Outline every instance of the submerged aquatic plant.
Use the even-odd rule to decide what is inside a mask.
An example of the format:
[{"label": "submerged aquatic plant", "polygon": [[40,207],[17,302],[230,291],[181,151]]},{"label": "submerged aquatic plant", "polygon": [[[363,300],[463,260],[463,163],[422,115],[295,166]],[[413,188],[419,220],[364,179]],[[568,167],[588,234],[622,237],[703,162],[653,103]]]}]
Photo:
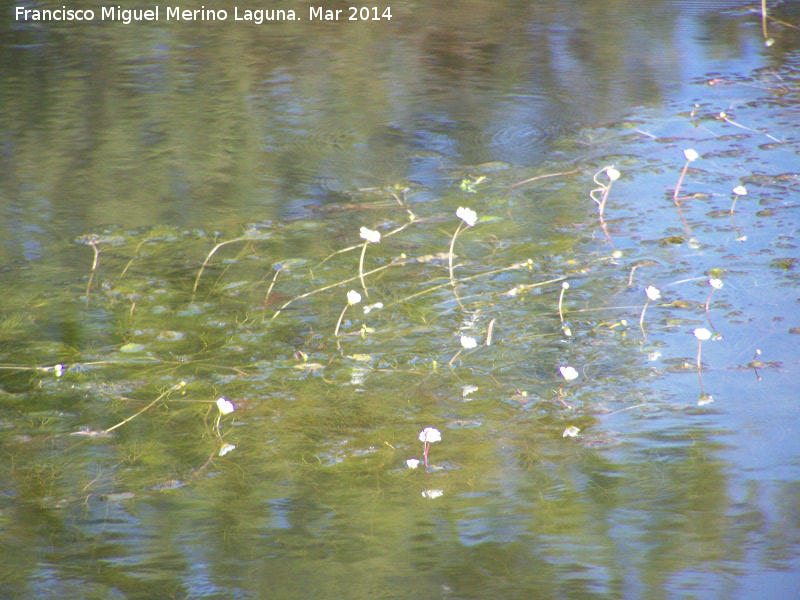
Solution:
[{"label": "submerged aquatic plant", "polygon": [[462,307],[460,300],[455,290],[456,285],[453,273],[453,250],[455,241],[463,226],[465,224],[469,227],[474,226],[477,221],[477,214],[471,209],[464,207],[459,207],[456,212],[456,214],[461,220],[457,228],[452,237],[449,248],[448,257],[449,275],[451,284],[454,290],[454,293],[459,304]]},{"label": "submerged aquatic plant", "polygon": [[559,369],[560,372],[565,381],[561,383],[558,392],[558,400],[564,407],[569,408],[573,408],[566,403],[563,399],[563,388],[566,382],[571,381],[577,378],[579,374],[578,374],[577,370],[570,366],[560,366]]},{"label": "submerged aquatic plant", "polygon": [[377,231],[371,230],[365,227],[360,227],[360,237],[365,240],[360,257],[359,264],[359,277],[361,282],[365,297],[369,297],[367,288],[365,284],[363,270],[363,265],[365,254],[367,247],[370,243],[379,243],[381,239],[381,234]]},{"label": "submerged aquatic plant", "polygon": [[700,398],[698,402],[699,405],[707,404],[713,401],[713,398],[709,395],[705,394],[703,390],[702,377],[701,351],[702,347],[702,342],[711,339],[712,334],[708,329],[702,328],[698,328],[693,331],[694,335],[698,340],[698,349],[696,362],[700,388]]},{"label": "submerged aquatic plant", "polygon": [[650,301],[656,301],[661,298],[660,290],[659,290],[653,286],[648,286],[645,291],[647,298],[641,314],[639,324],[640,324],[640,328],[643,334],[644,340],[646,343],[646,334],[643,325],[644,318],[647,307]]},{"label": "submerged aquatic plant", "polygon": [[571,331],[569,327],[564,323],[564,320],[562,308],[563,298],[566,290],[569,289],[570,285],[567,281],[563,281],[561,287],[561,291],[559,296],[558,309],[562,330],[567,337],[571,337]]},{"label": "submerged aquatic plant", "polygon": [[689,234],[689,228],[681,210],[679,194],[682,183],[691,162],[696,161],[699,157],[698,153],[692,149],[684,149],[684,155],[686,159],[686,162],[683,168],[673,194],[673,200],[686,232]]},{"label": "submerged aquatic plant", "polygon": [[711,298],[715,290],[721,289],[723,287],[723,283],[720,279],[716,278],[710,278],[708,282],[712,289],[708,295],[707,299],[705,303],[705,313],[710,326],[715,333],[717,331],[713,324],[709,314],[709,307]]},{"label": "submerged aquatic plant", "polygon": [[235,405],[224,397],[220,397],[216,402],[219,411],[216,419],[214,428],[218,437],[222,438],[219,428],[220,426],[221,416],[231,414],[235,409]]},{"label": "submerged aquatic plant", "polygon": [[474,337],[463,335],[460,338],[460,343],[462,347],[453,357],[448,364],[448,367],[452,365],[464,349],[475,349],[477,346],[477,341]]},{"label": "submerged aquatic plant", "polygon": [[735,187],[732,191],[734,195],[734,198],[732,202],[730,210],[730,214],[733,215],[735,205],[739,197],[747,195],[747,189],[743,186],[740,185]]},{"label": "submerged aquatic plant", "polygon": [[[604,218],[604,210],[610,191],[612,183],[620,178],[620,172],[612,166],[606,166],[593,175],[593,180],[599,187],[590,192],[590,196],[597,204],[600,224],[612,249],[612,253],[617,254],[606,225]],[[602,172],[605,172],[609,180],[607,184],[600,182],[597,178]],[[601,191],[603,195],[599,199],[594,195]]]},{"label": "submerged aquatic plant", "polygon": [[343,309],[340,315],[335,328],[334,336],[337,337],[342,320],[346,311],[349,306],[357,304],[361,301],[361,296],[358,292],[354,290],[350,290],[347,294],[347,303]]},{"label": "submerged aquatic plant", "polygon": [[423,442],[424,452],[424,464],[427,471],[429,467],[428,460],[429,447],[431,443],[441,441],[441,434],[438,429],[431,427],[425,427],[419,434],[419,440]]}]

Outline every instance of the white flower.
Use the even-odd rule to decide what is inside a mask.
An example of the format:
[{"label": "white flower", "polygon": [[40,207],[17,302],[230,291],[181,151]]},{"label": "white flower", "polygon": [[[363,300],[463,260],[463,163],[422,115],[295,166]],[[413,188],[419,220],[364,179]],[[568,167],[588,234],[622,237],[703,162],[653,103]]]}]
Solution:
[{"label": "white flower", "polygon": [[462,397],[466,397],[473,393],[477,391],[479,391],[479,387],[474,385],[471,385],[467,384],[469,385],[464,385],[462,388]]},{"label": "white flower", "polygon": [[712,278],[708,280],[709,285],[710,285],[715,289],[720,289],[724,286],[722,280],[716,278]]},{"label": "white flower", "polygon": [[62,364],[56,364],[54,367],[55,376],[58,377],[62,377],[64,368]]},{"label": "white flower", "polygon": [[566,290],[567,289],[569,289],[570,285],[567,281],[563,281],[565,282],[562,282],[562,288]]},{"label": "white flower", "polygon": [[460,342],[463,348],[468,349],[477,348],[477,342],[474,337],[462,335],[460,338]]},{"label": "white flower", "polygon": [[360,237],[365,240],[371,243],[376,243],[380,242],[381,238],[381,234],[377,231],[371,230],[365,227],[360,227]]},{"label": "white flower", "polygon": [[684,155],[687,161],[691,162],[699,158],[698,154],[695,150],[691,149],[687,149],[685,150],[684,151]]},{"label": "white flower", "polygon": [[347,293],[348,304],[353,305],[358,304],[361,300],[361,295],[356,290],[352,290]]},{"label": "white flower", "polygon": [[711,338],[712,336],[711,332],[707,329],[703,328],[698,328],[694,330],[694,334],[697,339],[701,341],[705,341]]},{"label": "white flower", "polygon": [[420,432],[419,436],[419,440],[424,443],[431,443],[441,441],[441,435],[440,431],[432,427],[426,427]]},{"label": "white flower", "polygon": [[747,195],[747,191],[745,187],[740,185],[736,187],[732,190],[735,195],[742,196]]},{"label": "white flower", "polygon": [[230,452],[236,448],[236,445],[228,443],[225,443],[220,449],[218,455],[221,457],[225,455]]},{"label": "white flower", "polygon": [[472,210],[468,208],[463,207],[459,207],[456,212],[457,216],[463,220],[467,225],[471,227],[476,223],[477,219],[477,214]]},{"label": "white flower", "polygon": [[562,435],[562,437],[576,437],[579,432],[580,432],[580,429],[574,426],[568,426],[564,431]]},{"label": "white flower", "polygon": [[444,494],[443,490],[439,489],[429,489],[422,492],[422,497],[429,499],[434,499],[439,497]]},{"label": "white flower", "polygon": [[373,310],[378,310],[384,307],[383,303],[382,302],[378,302],[373,304],[369,305],[363,307],[363,310],[364,314],[367,314]]},{"label": "white flower", "polygon": [[654,301],[658,300],[661,297],[660,290],[659,290],[653,286],[648,286],[645,290],[647,296],[649,300]]},{"label": "white flower", "polygon": [[226,415],[232,413],[235,409],[234,404],[223,397],[220,397],[216,403],[221,413]]},{"label": "white flower", "polygon": [[406,460],[406,466],[410,469],[415,469],[419,466],[420,462],[419,460],[414,458],[411,458]]},{"label": "white flower", "polygon": [[609,167],[606,171],[606,173],[610,180],[613,181],[617,180],[620,176],[620,172],[614,168],[613,167]]},{"label": "white flower", "polygon": [[698,406],[704,406],[713,403],[713,398],[712,396],[708,394],[703,394],[699,399],[697,403]]},{"label": "white flower", "polygon": [[578,373],[573,367],[569,366],[562,366],[558,368],[560,372],[564,378],[564,379],[568,381],[576,379],[578,377]]}]

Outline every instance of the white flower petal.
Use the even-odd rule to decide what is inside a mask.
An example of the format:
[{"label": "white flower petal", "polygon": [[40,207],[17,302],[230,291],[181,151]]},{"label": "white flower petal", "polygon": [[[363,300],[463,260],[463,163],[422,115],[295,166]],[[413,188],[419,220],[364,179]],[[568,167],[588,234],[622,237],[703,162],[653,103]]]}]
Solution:
[{"label": "white flower petal", "polygon": [[740,185],[736,187],[732,190],[734,194],[741,196],[747,195],[747,191],[745,187]]},{"label": "white flower petal", "polygon": [[468,349],[477,348],[477,342],[474,337],[462,335],[460,338],[460,342],[463,348]]},{"label": "white flower petal", "polygon": [[443,490],[439,489],[429,489],[422,492],[422,497],[429,499],[434,499],[439,497],[444,494]]},{"label": "white flower petal", "polygon": [[228,443],[225,443],[220,449],[218,454],[220,457],[224,456],[236,448],[236,445]]},{"label": "white flower petal", "polygon": [[648,286],[645,290],[647,296],[649,300],[654,301],[658,300],[661,297],[660,290],[652,286]]},{"label": "white flower petal", "polygon": [[406,466],[410,469],[415,469],[419,466],[420,462],[419,460],[414,458],[411,458],[406,460]]},{"label": "white flower petal", "polygon": [[365,227],[360,227],[360,237],[366,240],[371,243],[376,243],[380,242],[381,238],[381,234],[377,231],[371,230]]},{"label": "white flower petal", "polygon": [[578,373],[573,367],[569,366],[562,366],[558,368],[560,372],[564,378],[564,379],[568,381],[576,379],[578,377]]},{"label": "white flower petal", "polygon": [[712,278],[707,282],[715,289],[720,289],[724,286],[722,280],[716,278]]},{"label": "white flower petal", "polygon": [[216,403],[221,413],[226,415],[232,413],[235,409],[234,404],[223,397],[220,397]]},{"label": "white flower petal", "polygon": [[568,426],[564,431],[562,435],[562,437],[576,437],[580,431],[580,429],[574,426]]},{"label": "white flower petal", "polygon": [[606,170],[606,173],[610,180],[613,181],[617,180],[620,176],[620,172],[614,168],[612,167],[611,167]]},{"label": "white flower petal", "polygon": [[426,427],[420,432],[419,436],[419,440],[424,443],[431,443],[441,441],[441,435],[440,431],[435,428],[431,427]]},{"label": "white flower petal", "polygon": [[687,149],[685,150],[684,151],[684,155],[687,161],[691,162],[699,158],[698,154],[695,150],[691,149]]},{"label": "white flower petal", "polygon": [[361,296],[360,293],[354,290],[352,290],[347,293],[347,299],[349,304],[352,305],[358,304],[361,300]]},{"label": "white flower petal", "polygon": [[703,328],[698,328],[693,331],[696,338],[701,341],[705,341],[711,338],[712,336],[711,332],[707,329]]}]

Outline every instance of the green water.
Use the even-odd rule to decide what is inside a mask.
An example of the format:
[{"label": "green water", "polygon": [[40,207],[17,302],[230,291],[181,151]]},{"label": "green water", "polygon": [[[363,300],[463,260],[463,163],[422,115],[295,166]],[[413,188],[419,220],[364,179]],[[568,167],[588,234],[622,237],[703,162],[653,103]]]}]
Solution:
[{"label": "green water", "polygon": [[[18,24],[2,16],[0,143],[0,285],[0,596],[15,598],[789,598],[798,588],[800,533],[797,423],[798,331],[797,235],[800,182],[800,34],[771,21],[772,47],[764,48],[759,14],[733,3],[702,7],[665,2],[634,10],[628,3],[434,3],[396,5],[392,23],[238,25],[234,23]],[[425,460],[419,434],[427,426],[442,432],[428,450],[429,467],[408,468],[408,459]],[[360,227],[381,232],[381,241],[364,245]],[[460,206],[478,213],[470,228],[455,213]],[[688,148],[697,151],[675,194]],[[719,334],[702,343],[698,367],[698,328]],[[236,411],[220,415],[218,397],[232,401]],[[608,189],[602,223],[595,203]],[[567,382],[558,369],[569,365],[578,376]],[[660,298],[647,302],[646,286],[659,288]],[[786,6],[775,18],[798,21]],[[363,298],[348,306],[351,289]]]}]

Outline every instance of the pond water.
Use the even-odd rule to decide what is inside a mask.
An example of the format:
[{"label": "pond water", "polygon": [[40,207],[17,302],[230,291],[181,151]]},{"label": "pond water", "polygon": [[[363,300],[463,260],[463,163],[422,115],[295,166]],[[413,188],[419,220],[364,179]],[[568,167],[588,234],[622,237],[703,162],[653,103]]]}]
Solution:
[{"label": "pond water", "polygon": [[[790,598],[800,591],[799,291],[800,255],[800,12],[788,3],[770,8],[765,38],[759,6],[730,1],[405,2],[391,7],[391,21],[308,21],[308,3],[289,2],[301,21],[235,22],[234,3],[218,2],[228,20],[177,21],[123,22],[20,22],[3,13],[0,52],[0,285],[0,596],[7,598]],[[441,439],[424,447],[419,437],[426,426],[438,429]]]}]

